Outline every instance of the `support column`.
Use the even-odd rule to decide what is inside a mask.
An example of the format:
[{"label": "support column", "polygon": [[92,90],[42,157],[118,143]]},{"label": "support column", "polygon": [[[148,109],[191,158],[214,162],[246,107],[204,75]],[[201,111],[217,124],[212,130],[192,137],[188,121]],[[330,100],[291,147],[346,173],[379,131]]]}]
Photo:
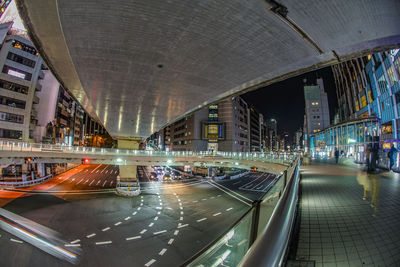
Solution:
[{"label": "support column", "polygon": [[[135,165],[120,165],[119,168],[120,172],[119,177],[120,175],[120,182],[137,182],[137,166]],[[122,149],[137,150],[139,149],[139,145],[142,139],[138,138],[122,138],[117,140],[118,142],[118,149]]]}]

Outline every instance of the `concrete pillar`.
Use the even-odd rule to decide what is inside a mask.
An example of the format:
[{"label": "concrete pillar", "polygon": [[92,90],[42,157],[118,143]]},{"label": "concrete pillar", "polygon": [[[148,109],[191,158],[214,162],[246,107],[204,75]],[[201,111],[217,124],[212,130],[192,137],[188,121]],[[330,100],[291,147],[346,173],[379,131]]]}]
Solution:
[{"label": "concrete pillar", "polygon": [[[120,178],[120,182],[137,182],[137,166],[135,165],[120,165],[119,168],[120,172],[119,173]],[[141,139],[135,138],[122,138],[117,140],[118,142],[118,149],[138,150]]]}]

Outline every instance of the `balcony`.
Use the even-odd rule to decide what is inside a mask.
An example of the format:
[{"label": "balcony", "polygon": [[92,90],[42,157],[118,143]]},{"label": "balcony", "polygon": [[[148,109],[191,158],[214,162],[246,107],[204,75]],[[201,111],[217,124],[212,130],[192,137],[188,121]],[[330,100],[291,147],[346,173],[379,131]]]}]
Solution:
[{"label": "balcony", "polygon": [[37,110],[33,109],[31,111],[31,116],[37,118],[38,115]]}]

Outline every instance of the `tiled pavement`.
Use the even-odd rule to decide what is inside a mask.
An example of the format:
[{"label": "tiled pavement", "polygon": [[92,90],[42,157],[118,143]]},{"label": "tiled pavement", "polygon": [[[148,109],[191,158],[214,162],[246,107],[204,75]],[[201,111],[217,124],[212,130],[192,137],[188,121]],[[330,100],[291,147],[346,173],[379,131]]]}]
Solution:
[{"label": "tiled pavement", "polygon": [[364,171],[362,166],[356,165],[348,161],[343,164],[336,165],[331,161],[325,162],[313,162],[302,166],[301,171],[302,175],[301,184],[302,195],[300,201],[300,220],[297,243],[292,248],[292,257],[296,258],[297,262],[290,261],[289,266],[400,266],[400,174],[384,171],[379,173],[371,174]]}]

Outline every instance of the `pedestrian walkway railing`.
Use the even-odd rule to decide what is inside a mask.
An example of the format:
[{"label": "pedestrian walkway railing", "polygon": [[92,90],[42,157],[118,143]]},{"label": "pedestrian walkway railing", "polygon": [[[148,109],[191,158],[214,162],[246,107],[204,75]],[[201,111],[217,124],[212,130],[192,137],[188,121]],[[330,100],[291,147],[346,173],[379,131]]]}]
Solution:
[{"label": "pedestrian walkway railing", "polygon": [[264,266],[279,266],[284,260],[293,226],[296,212],[296,206],[298,197],[299,175],[299,160],[297,157],[295,162],[276,180],[274,184],[261,200],[253,202],[253,206],[242,216],[219,238],[207,246],[183,264],[183,266],[247,266],[251,267]]},{"label": "pedestrian walkway railing", "polygon": [[241,160],[266,161],[281,164],[290,164],[296,157],[298,153],[276,153],[248,152],[216,152],[202,151],[198,152],[188,151],[159,151],[137,150],[118,149],[106,148],[88,147],[70,146],[50,144],[20,142],[0,141],[0,151],[21,152],[42,152],[65,153],[81,155],[109,155],[118,157],[119,156],[145,156],[147,157],[151,156],[158,157],[181,157],[212,158],[225,158]]},{"label": "pedestrian walkway railing", "polygon": [[31,186],[33,185],[42,183],[47,180],[53,177],[52,176],[51,174],[46,176],[45,176],[41,178],[27,181],[15,182],[0,182],[0,186],[5,187],[26,187]]}]

